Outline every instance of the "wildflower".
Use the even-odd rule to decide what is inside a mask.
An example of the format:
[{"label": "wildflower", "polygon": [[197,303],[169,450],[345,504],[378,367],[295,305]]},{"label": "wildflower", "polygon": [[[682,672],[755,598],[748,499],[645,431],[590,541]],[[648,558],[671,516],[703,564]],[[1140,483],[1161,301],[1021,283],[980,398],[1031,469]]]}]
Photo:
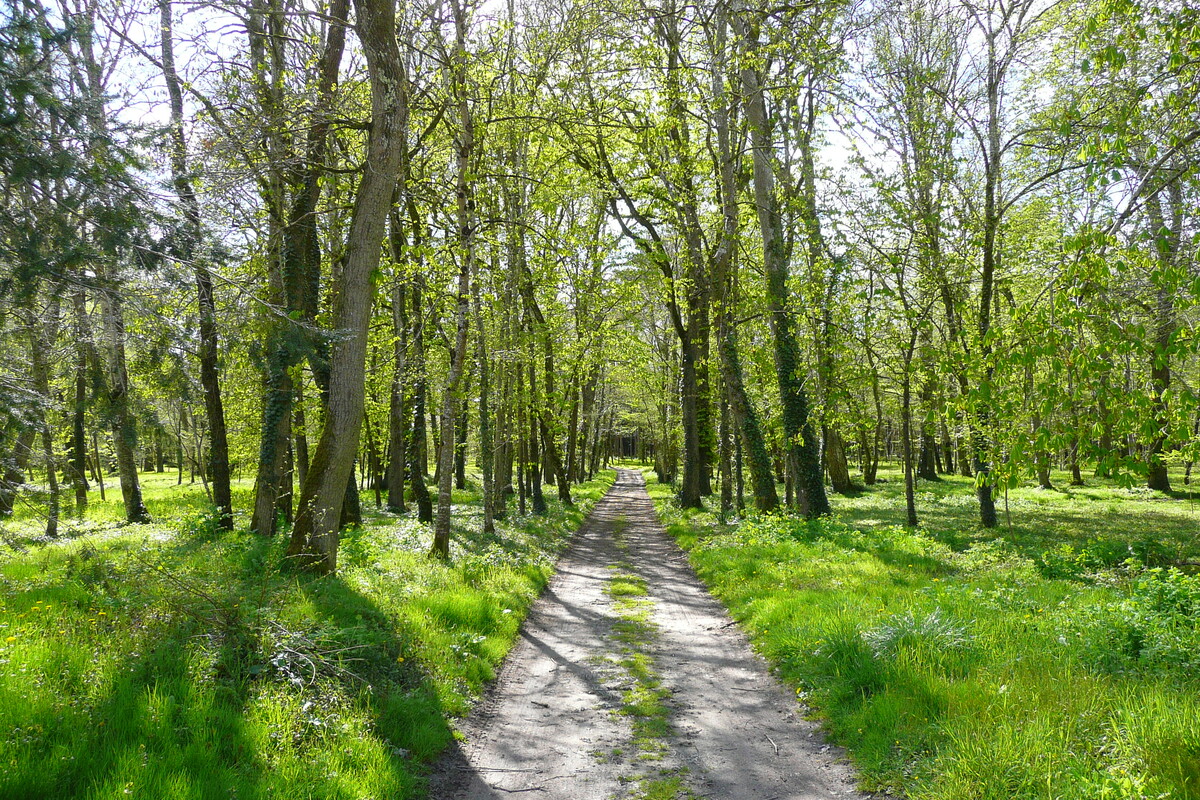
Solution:
[{"label": "wildflower", "polygon": [[15,641],[16,641],[17,637],[15,636],[11,635],[7,637],[6,642],[11,643]]}]

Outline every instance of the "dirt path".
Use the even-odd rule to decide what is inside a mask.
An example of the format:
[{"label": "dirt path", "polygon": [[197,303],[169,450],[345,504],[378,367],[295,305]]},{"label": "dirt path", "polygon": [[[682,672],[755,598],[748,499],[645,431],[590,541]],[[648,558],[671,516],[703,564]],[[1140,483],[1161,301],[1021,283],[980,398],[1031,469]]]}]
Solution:
[{"label": "dirt path", "polygon": [[434,800],[478,800],[518,796],[568,800],[678,796],[740,800],[858,798],[849,768],[839,761],[836,749],[825,745],[815,725],[797,716],[795,701],[771,675],[719,603],[706,592],[681,552],[662,530],[639,472],[619,469],[617,483],[598,504],[559,565],[557,576],[530,614],[490,696],[463,725],[464,743],[450,751],[431,781]]}]

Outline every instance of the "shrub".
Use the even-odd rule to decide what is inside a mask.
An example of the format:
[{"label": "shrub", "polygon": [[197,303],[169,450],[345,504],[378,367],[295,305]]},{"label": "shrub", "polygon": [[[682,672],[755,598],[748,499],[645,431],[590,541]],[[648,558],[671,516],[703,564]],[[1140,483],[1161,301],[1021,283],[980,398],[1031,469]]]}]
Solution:
[{"label": "shrub", "polygon": [[1126,597],[1089,608],[1078,620],[1076,635],[1083,640],[1083,652],[1090,661],[1104,669],[1118,671],[1139,669],[1175,671],[1185,678],[1200,678],[1200,576],[1186,574],[1177,569],[1150,568],[1138,570],[1133,574]]}]

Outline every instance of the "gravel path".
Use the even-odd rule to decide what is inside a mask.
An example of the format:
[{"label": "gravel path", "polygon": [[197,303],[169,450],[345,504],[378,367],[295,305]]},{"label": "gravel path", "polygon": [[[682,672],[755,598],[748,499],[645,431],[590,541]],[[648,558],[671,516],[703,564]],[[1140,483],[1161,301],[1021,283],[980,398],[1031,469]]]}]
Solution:
[{"label": "gravel path", "polygon": [[[531,613],[489,696],[462,726],[464,741],[449,751],[430,782],[434,800],[479,800],[517,796],[569,800],[632,798],[673,785],[679,796],[739,800],[817,800],[864,797],[853,789],[853,777],[837,749],[826,745],[815,725],[796,715],[796,702],[773,677],[720,605],[696,578],[682,551],[667,537],[655,513],[640,472],[619,469],[617,482],[597,505],[558,566],[557,574]],[[658,733],[648,740],[631,710],[631,692],[648,686],[661,700]],[[645,581],[646,595],[615,600],[611,581],[622,575]],[[640,615],[642,635],[630,642],[630,615]]]}]

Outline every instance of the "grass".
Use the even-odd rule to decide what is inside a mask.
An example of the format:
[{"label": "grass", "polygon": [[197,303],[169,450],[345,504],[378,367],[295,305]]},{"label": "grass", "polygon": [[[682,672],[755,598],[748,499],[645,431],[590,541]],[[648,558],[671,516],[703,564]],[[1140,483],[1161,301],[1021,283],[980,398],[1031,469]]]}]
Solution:
[{"label": "grass", "polygon": [[[613,624],[613,637],[619,646],[615,659],[628,685],[622,695],[622,704],[617,713],[630,718],[632,731],[631,746],[638,762],[646,766],[663,761],[668,752],[671,732],[669,698],[671,693],[663,684],[649,649],[653,646],[658,635],[658,628],[651,618],[654,602],[649,596],[646,581],[634,571],[634,567],[625,556],[629,549],[623,533],[627,523],[622,517],[616,523],[613,533],[615,545],[622,558],[615,564],[604,591],[612,599],[616,617]],[[622,777],[622,781],[635,783],[637,800],[674,800],[693,796],[684,784],[681,770],[663,769],[648,771],[643,768],[638,774]]]},{"label": "grass", "polygon": [[1010,528],[1002,513],[1000,529],[979,528],[970,485],[960,479],[919,484],[918,510],[925,527],[905,530],[902,485],[894,473],[889,482],[852,498],[834,498],[835,518],[811,523],[786,517],[752,517],[722,526],[711,512],[681,513],[670,501],[670,490],[646,475],[655,503],[701,575],[836,743],[847,746],[866,790],[890,790],[926,800],[1054,798],[1200,798],[1200,577],[1176,568],[1200,556],[1195,513],[1189,500],[1100,484],[1053,493],[1025,486],[1009,493]]},{"label": "grass", "polygon": [[559,551],[612,480],[609,474],[576,490],[577,507],[565,510],[553,502],[546,518],[510,516],[491,538],[481,535],[477,493],[455,492],[454,560],[448,566],[425,557],[431,533],[411,517],[376,512],[364,494],[365,525],[343,534],[338,576],[315,579],[279,571],[285,537],[267,540],[242,532],[224,535],[210,526],[199,486],[177,491],[163,476],[143,476],[154,525],[118,526],[119,503],[98,503],[56,543],[37,544],[38,519],[26,509],[6,526],[26,552],[7,551],[0,566],[0,798],[348,798],[420,798],[427,767],[454,735],[449,719],[464,713],[509,649],[524,614],[547,581]]}]

